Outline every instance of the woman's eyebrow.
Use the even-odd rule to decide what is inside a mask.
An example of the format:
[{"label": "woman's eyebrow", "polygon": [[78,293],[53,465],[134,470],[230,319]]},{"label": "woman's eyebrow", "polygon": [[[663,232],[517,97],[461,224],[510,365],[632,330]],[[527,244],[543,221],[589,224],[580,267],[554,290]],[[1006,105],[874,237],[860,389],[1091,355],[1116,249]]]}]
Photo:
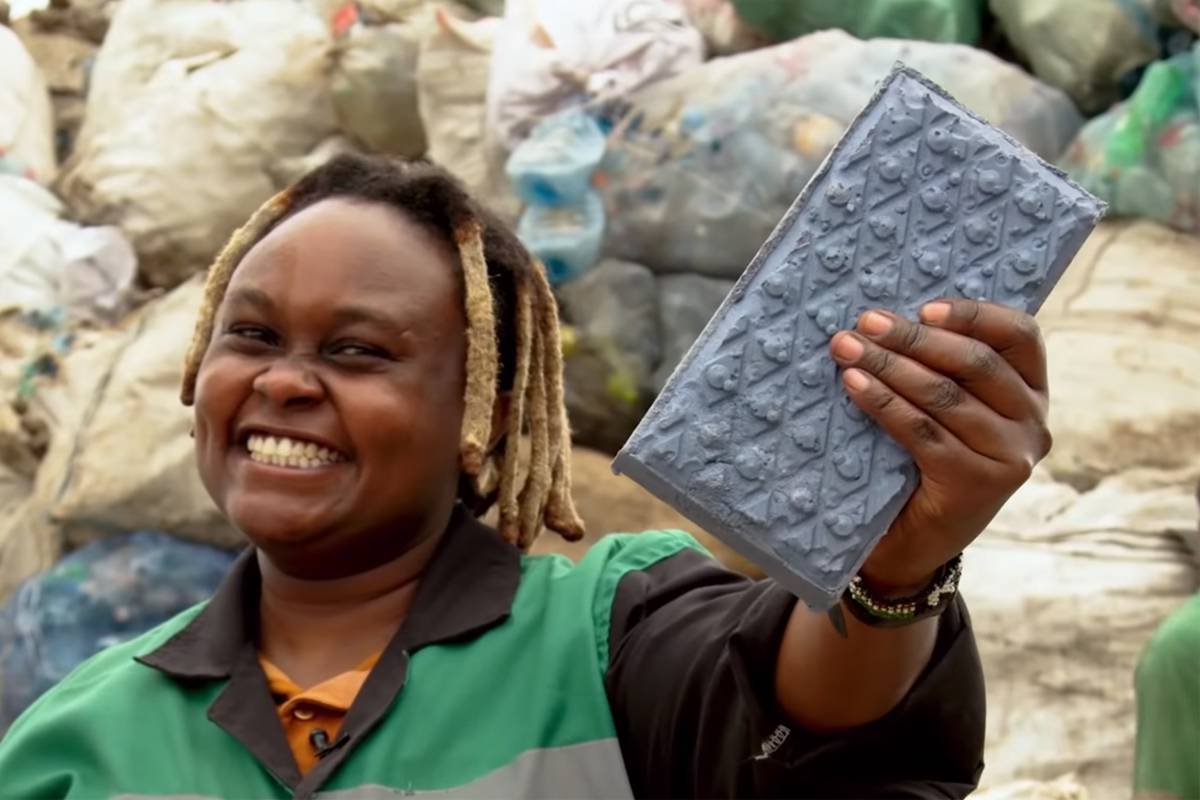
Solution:
[{"label": "woman's eyebrow", "polygon": [[[361,323],[372,325],[396,335],[408,334],[408,327],[401,324],[390,315],[382,311],[362,305],[347,305],[335,308],[331,314],[334,323],[339,326]],[[265,313],[275,310],[275,302],[267,292],[253,287],[241,287],[230,292],[226,301],[231,304],[244,304],[252,306]]]},{"label": "woman's eyebrow", "polygon": [[399,336],[408,333],[408,327],[401,324],[389,314],[366,306],[351,305],[338,307],[332,312],[332,317],[336,325],[340,326],[360,323],[372,325],[394,335]]},{"label": "woman's eyebrow", "polygon": [[274,309],[274,302],[270,295],[262,290],[250,287],[239,287],[227,295],[227,301],[231,303],[240,303],[253,306],[262,311],[267,312]]}]

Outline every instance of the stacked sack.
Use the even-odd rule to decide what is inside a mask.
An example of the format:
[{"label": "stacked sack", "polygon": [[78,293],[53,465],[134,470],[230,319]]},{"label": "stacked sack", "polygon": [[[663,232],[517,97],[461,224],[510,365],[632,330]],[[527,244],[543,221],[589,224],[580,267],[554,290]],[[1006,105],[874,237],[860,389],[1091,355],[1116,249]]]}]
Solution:
[{"label": "stacked sack", "polygon": [[[565,323],[566,391],[576,442],[610,452],[619,447],[767,235],[895,61],[904,60],[1048,160],[1060,158],[1117,208],[1195,231],[1187,157],[1195,108],[1193,54],[1162,32],[1195,11],[1185,0],[991,1],[992,20],[981,0],[903,0],[848,19],[845,2],[769,3],[747,0],[590,0],[580,3],[396,0],[71,0],[17,28],[37,58],[78,58],[70,70],[41,72],[5,28],[0,35],[0,275],[0,603],[0,725],[79,659],[205,596],[242,543],[200,486],[177,389],[205,268],[232,230],[274,192],[330,155],[347,149],[431,158],[506,219],[549,268]],[[1130,671],[1142,643],[1167,610],[1194,589],[1196,438],[1197,244],[1157,224],[1107,223],[1098,230],[1041,314],[1050,357],[1056,451],[969,555],[964,591],[973,609],[989,684],[987,796],[1102,797],[1125,793],[1132,736]],[[608,530],[695,526],[609,471],[606,455],[579,447],[574,454],[578,500],[593,537]],[[1001,32],[1039,78],[968,43],[998,43]],[[1141,81],[1132,98],[1079,131],[1084,119]],[[582,550],[543,536],[538,549],[578,556]],[[753,566],[706,538],[725,562],[754,575]],[[1166,51],[1166,67],[1140,71]],[[1079,49],[1085,34],[1109,42]]]},{"label": "stacked sack", "polygon": [[94,224],[116,224],[129,236],[138,254],[142,280],[153,286],[172,286],[206,266],[229,233],[269,196],[296,177],[294,164],[336,131],[336,117],[329,84],[332,44],[330,33],[312,8],[284,0],[242,0],[216,4],[201,0],[122,0],[92,71],[84,124],[57,186],[76,218]]}]

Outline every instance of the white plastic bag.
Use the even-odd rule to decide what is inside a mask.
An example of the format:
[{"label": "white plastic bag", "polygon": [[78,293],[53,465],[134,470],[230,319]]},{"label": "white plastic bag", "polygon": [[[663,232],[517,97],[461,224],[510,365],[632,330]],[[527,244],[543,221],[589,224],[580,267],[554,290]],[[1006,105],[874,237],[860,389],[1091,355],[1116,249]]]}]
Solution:
[{"label": "white plastic bag", "polygon": [[0,174],[9,173],[20,175],[48,184],[55,176],[56,164],[53,135],[54,125],[51,102],[44,79],[39,69],[15,33],[7,27],[0,25]]},{"label": "white plastic bag", "polygon": [[67,224],[59,228],[58,244],[61,256],[59,291],[60,305],[67,307],[69,316],[101,323],[116,321],[127,309],[137,269],[137,259],[132,247],[120,229],[114,226],[83,227]]},{"label": "white plastic bag", "polygon": [[700,65],[703,59],[703,39],[691,24],[683,7],[672,0],[574,0],[570,3],[547,0],[510,0],[496,41],[488,93],[488,123],[504,146],[511,150],[540,118],[584,98],[619,96]]},{"label": "white plastic bag", "polygon": [[65,200],[78,217],[88,222],[119,225],[138,251],[140,275],[151,285],[169,286],[206,267],[231,232],[280,186],[273,176],[278,162],[304,155],[337,128],[328,85],[331,39],[312,7],[287,0],[233,0],[217,4],[203,0],[123,0],[94,67],[85,123],[59,183]]},{"label": "white plastic bag", "polygon": [[28,179],[10,175],[0,175],[0,311],[13,308],[28,310],[53,307],[56,303],[55,276],[57,269],[57,254],[53,239],[62,205],[49,191]]},{"label": "white plastic bag", "polygon": [[131,246],[120,230],[112,226],[84,227],[59,219],[62,209],[61,203],[49,192],[28,179],[0,175],[0,310],[45,311],[62,306],[72,322],[113,323],[126,310],[136,273],[137,261]]}]

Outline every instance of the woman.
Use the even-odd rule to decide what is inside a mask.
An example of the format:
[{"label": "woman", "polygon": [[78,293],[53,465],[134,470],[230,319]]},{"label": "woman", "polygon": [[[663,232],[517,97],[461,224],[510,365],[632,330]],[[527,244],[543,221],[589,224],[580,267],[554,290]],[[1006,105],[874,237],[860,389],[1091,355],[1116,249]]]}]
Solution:
[{"label": "woman", "polygon": [[[605,537],[578,564],[522,554],[543,525],[571,539],[583,531],[572,504],[556,312],[545,278],[515,238],[437,168],[344,156],[318,169],[266,205],[231,241],[212,269],[185,375],[182,398],[195,406],[195,444],[200,475],[215,502],[253,543],[210,602],[86,663],[28,710],[0,744],[0,791],[15,796],[381,797],[438,792],[445,796],[663,796],[962,797],[974,787],[982,768],[984,701],[980,664],[951,566],[1047,449],[1045,364],[1040,337],[1029,316],[968,300],[933,303],[918,323],[872,312],[830,342],[851,397],[913,454],[922,472],[921,486],[866,564],[842,632],[770,581],[752,582],[721,569],[687,535],[672,531]],[[498,532],[475,518],[498,504]],[[528,459],[517,440],[529,432]]]}]

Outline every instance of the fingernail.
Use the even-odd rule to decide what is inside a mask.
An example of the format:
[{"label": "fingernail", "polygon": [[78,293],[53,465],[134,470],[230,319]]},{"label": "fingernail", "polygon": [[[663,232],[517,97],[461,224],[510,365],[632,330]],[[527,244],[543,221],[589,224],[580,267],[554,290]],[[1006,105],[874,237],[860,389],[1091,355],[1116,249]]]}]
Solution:
[{"label": "fingernail", "polygon": [[880,312],[872,311],[865,314],[860,320],[858,328],[868,335],[879,336],[887,333],[892,327],[892,320]]},{"label": "fingernail", "polygon": [[855,362],[862,356],[864,349],[863,345],[853,334],[843,333],[835,339],[832,347],[833,355],[837,358],[846,362]]},{"label": "fingernail", "polygon": [[922,321],[933,324],[940,324],[946,321],[949,316],[951,308],[949,303],[942,301],[927,304],[921,308],[920,314]]},{"label": "fingernail", "polygon": [[851,391],[861,391],[866,389],[870,382],[868,377],[863,371],[856,369],[850,369],[845,371],[843,378],[846,385]]}]

